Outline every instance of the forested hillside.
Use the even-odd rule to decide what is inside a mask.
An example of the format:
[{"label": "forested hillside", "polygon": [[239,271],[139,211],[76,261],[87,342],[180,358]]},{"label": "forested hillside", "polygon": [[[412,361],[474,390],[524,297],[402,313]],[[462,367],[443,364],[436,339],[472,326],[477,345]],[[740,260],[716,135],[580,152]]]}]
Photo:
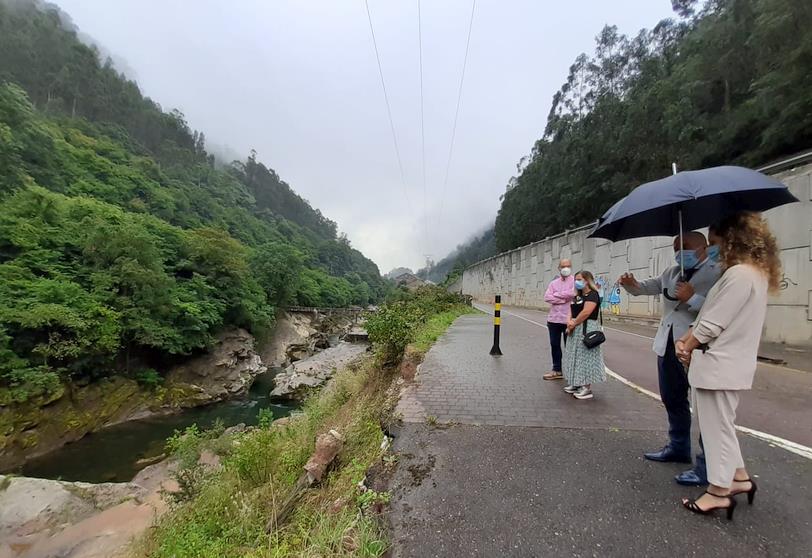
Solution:
[{"label": "forested hillside", "polygon": [[219,168],[206,150],[204,134],[192,131],[179,111],[165,112],[91,48],[79,41],[68,19],[54,7],[31,0],[0,0],[0,233],[0,404],[47,392],[67,378],[90,378],[119,372],[136,375],[173,357],[205,348],[221,328],[238,325],[261,335],[273,325],[275,307],[292,303],[317,306],[365,305],[384,296],[387,287],[374,264],[337,235],[337,225],[313,208],[252,153],[246,161]]},{"label": "forested hillside", "polygon": [[454,251],[432,266],[418,270],[417,275],[422,278],[430,280],[436,283],[451,282],[461,275],[463,270],[468,266],[478,261],[488,258],[496,253],[496,248],[493,227],[489,227],[486,231],[457,246]]},{"label": "forested hillside", "polygon": [[693,0],[672,0],[679,18],[663,21],[631,38],[622,35],[612,26],[605,27],[598,36],[594,55],[578,55],[563,86],[554,96],[545,131],[522,164],[523,172],[509,184],[496,220],[496,243],[499,250],[507,250],[594,220],[614,202],[638,184],[670,174],[672,160],[683,170],[725,164],[757,165],[812,146],[812,2],[800,0],[710,0],[704,4]]}]

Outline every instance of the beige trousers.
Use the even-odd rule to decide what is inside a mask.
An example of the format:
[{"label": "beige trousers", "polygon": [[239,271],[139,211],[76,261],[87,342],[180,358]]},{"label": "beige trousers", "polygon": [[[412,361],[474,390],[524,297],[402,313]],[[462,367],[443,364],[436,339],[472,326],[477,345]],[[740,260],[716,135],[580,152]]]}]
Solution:
[{"label": "beige trousers", "polygon": [[743,468],[744,464],[734,423],[739,399],[739,392],[735,390],[712,390],[692,388],[692,392],[694,411],[697,417],[702,437],[707,464],[707,471],[708,481],[714,485],[727,488],[731,487],[736,469]]}]

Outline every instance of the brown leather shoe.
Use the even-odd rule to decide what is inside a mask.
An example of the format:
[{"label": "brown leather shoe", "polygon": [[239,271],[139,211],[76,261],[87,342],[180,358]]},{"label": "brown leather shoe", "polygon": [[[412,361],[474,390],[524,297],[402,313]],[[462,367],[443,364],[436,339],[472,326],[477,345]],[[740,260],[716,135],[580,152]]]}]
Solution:
[{"label": "brown leather shoe", "polygon": [[560,372],[555,371],[551,371],[551,372],[544,374],[543,377],[544,380],[559,380],[563,379],[563,374]]}]

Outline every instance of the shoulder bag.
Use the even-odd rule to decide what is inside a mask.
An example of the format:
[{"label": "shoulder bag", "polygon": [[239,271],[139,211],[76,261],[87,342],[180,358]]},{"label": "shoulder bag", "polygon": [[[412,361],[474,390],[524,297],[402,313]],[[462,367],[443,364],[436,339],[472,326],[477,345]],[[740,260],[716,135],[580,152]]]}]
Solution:
[{"label": "shoulder bag", "polygon": [[[589,349],[594,348],[604,343],[606,339],[604,332],[599,330],[587,332],[587,322],[590,320],[588,319],[583,322],[583,344]],[[598,305],[599,309],[599,314],[601,326],[603,325],[601,304],[600,301]]]}]

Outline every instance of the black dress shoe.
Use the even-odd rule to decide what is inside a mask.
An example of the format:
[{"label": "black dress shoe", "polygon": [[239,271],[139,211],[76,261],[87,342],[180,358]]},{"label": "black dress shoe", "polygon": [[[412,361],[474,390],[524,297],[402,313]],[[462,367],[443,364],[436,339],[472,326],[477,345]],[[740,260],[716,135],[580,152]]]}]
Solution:
[{"label": "black dress shoe", "polygon": [[694,469],[689,469],[675,476],[675,481],[679,484],[685,486],[703,486],[708,484],[707,478],[703,477]]},{"label": "black dress shoe", "polygon": [[644,452],[644,457],[649,460],[660,462],[668,462],[691,463],[692,461],[690,454],[677,453],[669,445],[658,451],[645,453]]}]

